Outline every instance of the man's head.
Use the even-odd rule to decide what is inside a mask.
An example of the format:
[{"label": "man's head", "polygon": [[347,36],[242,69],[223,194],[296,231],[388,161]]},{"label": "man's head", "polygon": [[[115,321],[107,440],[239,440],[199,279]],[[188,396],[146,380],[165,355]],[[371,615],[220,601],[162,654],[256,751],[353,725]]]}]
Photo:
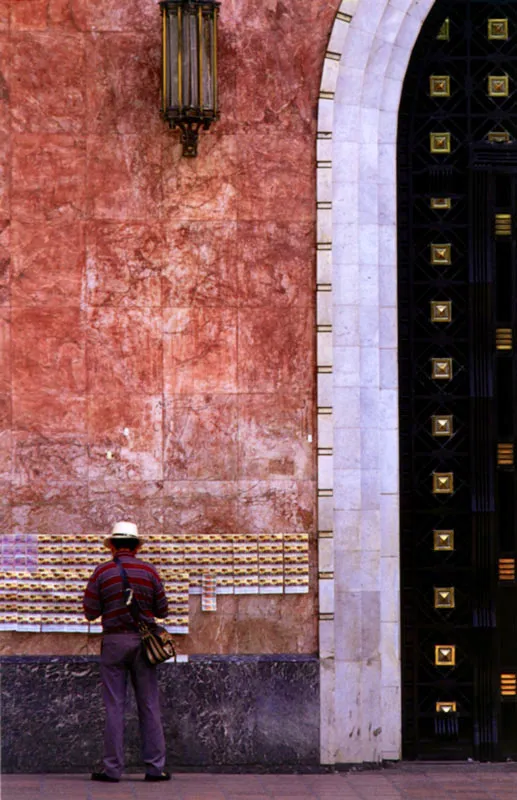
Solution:
[{"label": "man's head", "polygon": [[120,521],[114,525],[110,536],[105,538],[104,543],[111,551],[113,555],[119,550],[124,549],[128,549],[135,553],[138,551],[142,543],[142,539],[139,535],[137,526],[133,523],[124,521]]}]

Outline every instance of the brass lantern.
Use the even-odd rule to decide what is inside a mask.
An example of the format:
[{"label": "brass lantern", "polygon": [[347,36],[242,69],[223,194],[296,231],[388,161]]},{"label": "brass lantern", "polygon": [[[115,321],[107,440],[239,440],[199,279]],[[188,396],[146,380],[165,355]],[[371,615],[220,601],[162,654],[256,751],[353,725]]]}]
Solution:
[{"label": "brass lantern", "polygon": [[172,128],[180,128],[184,156],[196,157],[199,128],[208,129],[211,123],[218,118],[217,77],[217,20],[220,3],[215,0],[164,0],[160,3],[162,19],[162,115]]}]

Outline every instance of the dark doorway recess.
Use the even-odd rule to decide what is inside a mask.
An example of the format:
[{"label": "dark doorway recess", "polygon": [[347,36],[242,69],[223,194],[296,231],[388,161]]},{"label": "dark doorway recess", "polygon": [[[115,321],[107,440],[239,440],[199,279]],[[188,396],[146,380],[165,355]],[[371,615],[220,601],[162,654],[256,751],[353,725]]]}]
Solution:
[{"label": "dark doorway recess", "polygon": [[403,754],[405,758],[503,760],[517,757],[517,535],[515,445],[517,430],[517,3],[468,0],[437,0],[424,25],[409,64],[400,107],[398,154],[399,345],[401,493],[401,577],[403,685]]}]

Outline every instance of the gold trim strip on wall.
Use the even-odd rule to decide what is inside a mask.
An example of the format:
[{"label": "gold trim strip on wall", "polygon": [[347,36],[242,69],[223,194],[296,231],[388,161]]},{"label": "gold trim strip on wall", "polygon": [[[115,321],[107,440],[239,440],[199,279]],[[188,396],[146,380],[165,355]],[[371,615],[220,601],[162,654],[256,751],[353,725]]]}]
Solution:
[{"label": "gold trim strip on wall", "polygon": [[499,581],[515,581],[515,558],[500,558],[498,562],[498,569]]},{"label": "gold trim strip on wall", "polygon": [[507,213],[496,213],[495,216],[495,236],[511,236],[512,232],[512,215]]},{"label": "gold trim strip on wall", "polygon": [[502,673],[500,677],[500,692],[502,696],[517,696],[517,675],[514,673]]},{"label": "gold trim strip on wall", "polygon": [[503,466],[512,466],[514,463],[514,447],[513,443],[498,443],[497,448],[497,464]]},{"label": "gold trim strip on wall", "polygon": [[502,350],[511,351],[513,348],[513,332],[511,328],[497,328],[496,331],[496,350]]}]

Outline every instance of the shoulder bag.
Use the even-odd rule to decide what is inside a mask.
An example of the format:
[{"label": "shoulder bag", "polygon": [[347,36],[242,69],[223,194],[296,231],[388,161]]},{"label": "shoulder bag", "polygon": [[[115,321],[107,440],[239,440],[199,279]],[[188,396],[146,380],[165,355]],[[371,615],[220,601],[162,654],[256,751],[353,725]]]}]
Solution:
[{"label": "shoulder bag", "polygon": [[123,593],[124,601],[130,612],[137,626],[142,642],[144,655],[149,664],[153,666],[172,658],[176,659],[176,652],[171,634],[165,628],[154,623],[152,627],[149,623],[141,614],[141,610],[129,581],[127,573],[118,558],[113,559],[117,565],[121,575],[124,589]]}]

